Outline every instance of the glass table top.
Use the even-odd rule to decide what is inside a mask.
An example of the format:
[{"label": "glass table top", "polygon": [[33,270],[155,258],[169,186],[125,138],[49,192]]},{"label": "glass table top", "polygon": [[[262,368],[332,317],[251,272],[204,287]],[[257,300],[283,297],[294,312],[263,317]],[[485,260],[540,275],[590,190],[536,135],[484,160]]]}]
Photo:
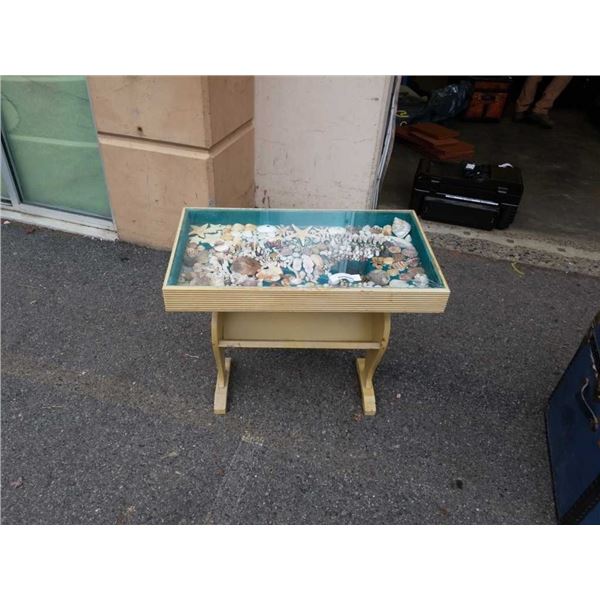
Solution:
[{"label": "glass table top", "polygon": [[328,288],[432,288],[445,286],[412,211],[316,211],[260,209],[186,209],[178,236],[172,268],[168,276],[168,285],[195,287],[259,287]]}]

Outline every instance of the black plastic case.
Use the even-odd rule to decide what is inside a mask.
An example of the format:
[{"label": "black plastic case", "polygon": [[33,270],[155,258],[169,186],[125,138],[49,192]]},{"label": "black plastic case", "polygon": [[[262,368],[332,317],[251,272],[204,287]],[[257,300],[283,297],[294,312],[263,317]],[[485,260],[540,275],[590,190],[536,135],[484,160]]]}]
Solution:
[{"label": "black plastic case", "polygon": [[494,228],[502,229],[508,227],[514,219],[523,193],[523,183],[520,169],[511,166],[477,165],[471,162],[463,163],[440,162],[422,158],[419,164],[414,181],[410,207],[423,218],[433,220],[490,230]]}]

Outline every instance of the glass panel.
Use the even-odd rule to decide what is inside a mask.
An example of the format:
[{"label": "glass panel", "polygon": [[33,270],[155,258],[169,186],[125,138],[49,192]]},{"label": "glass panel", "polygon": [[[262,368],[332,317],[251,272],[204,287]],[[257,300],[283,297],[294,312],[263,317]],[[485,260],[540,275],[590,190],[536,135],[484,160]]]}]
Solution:
[{"label": "glass panel", "polygon": [[170,285],[199,286],[249,286],[258,287],[287,286],[305,288],[317,287],[386,288],[420,288],[443,287],[443,281],[433,262],[433,258],[417,226],[412,211],[308,211],[188,209],[179,234],[173,267],[168,280]]},{"label": "glass panel", "polygon": [[96,131],[91,112],[85,77],[27,77],[3,76],[1,80],[2,110],[2,127],[23,195],[22,202],[111,219],[111,214],[98,145]]},{"label": "glass panel", "polygon": [[0,197],[4,200],[10,200],[8,182],[5,181],[4,173],[3,169],[0,174]]},{"label": "glass panel", "polygon": [[18,202],[18,196],[12,175],[7,160],[4,149],[4,143],[0,139],[0,197],[3,202],[11,204],[14,202]]}]

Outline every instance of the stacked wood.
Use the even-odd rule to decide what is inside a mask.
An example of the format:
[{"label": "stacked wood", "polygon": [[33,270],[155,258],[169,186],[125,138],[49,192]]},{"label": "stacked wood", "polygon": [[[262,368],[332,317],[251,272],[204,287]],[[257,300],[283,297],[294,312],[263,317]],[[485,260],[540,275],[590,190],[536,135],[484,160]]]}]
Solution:
[{"label": "stacked wood", "polygon": [[435,160],[461,160],[473,157],[474,153],[474,146],[459,139],[459,132],[434,123],[419,123],[412,125],[403,126],[396,129],[396,137],[407,143],[417,151]]}]

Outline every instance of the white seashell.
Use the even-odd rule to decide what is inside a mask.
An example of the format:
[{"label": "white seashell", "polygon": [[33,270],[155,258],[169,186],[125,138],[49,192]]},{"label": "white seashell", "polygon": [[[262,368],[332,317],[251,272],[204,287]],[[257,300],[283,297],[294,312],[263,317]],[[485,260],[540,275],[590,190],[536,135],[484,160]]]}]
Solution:
[{"label": "white seashell", "polygon": [[427,275],[423,274],[417,274],[413,279],[414,282],[416,287],[420,288],[424,288],[428,286],[429,282]]},{"label": "white seashell", "polygon": [[347,233],[346,229],[343,227],[328,227],[327,232],[331,235],[343,235]]},{"label": "white seashell", "polygon": [[296,273],[302,269],[303,264],[302,260],[298,257],[294,259],[292,263],[292,270],[296,272]]},{"label": "white seashell", "polygon": [[407,248],[414,249],[414,247],[412,243],[403,238],[397,237],[393,237],[389,239],[393,244],[399,247],[403,248]]},{"label": "white seashell", "polygon": [[410,287],[408,283],[408,282],[398,279],[394,279],[390,281],[389,286],[389,287],[404,288]]},{"label": "white seashell", "polygon": [[256,231],[261,234],[274,234],[277,232],[277,228],[273,225],[265,224],[266,225],[261,225],[256,228]]},{"label": "white seashell", "polygon": [[230,249],[229,245],[225,244],[219,244],[221,245],[214,246],[214,250],[220,252],[226,252]]},{"label": "white seashell", "polygon": [[357,274],[353,275],[354,274],[342,273],[337,273],[329,275],[329,283],[332,285],[338,285],[341,281],[354,282],[361,282],[361,276]]},{"label": "white seashell", "polygon": [[410,233],[411,227],[409,223],[399,218],[395,217],[393,221],[392,227],[392,231],[394,235],[400,238],[404,238]]},{"label": "white seashell", "polygon": [[305,255],[302,260],[302,264],[304,269],[307,274],[311,274],[312,273],[314,268],[314,264],[311,258],[310,257]]},{"label": "white seashell", "polygon": [[319,269],[322,269],[323,265],[323,260],[320,255],[314,254],[310,257],[315,267]]}]

